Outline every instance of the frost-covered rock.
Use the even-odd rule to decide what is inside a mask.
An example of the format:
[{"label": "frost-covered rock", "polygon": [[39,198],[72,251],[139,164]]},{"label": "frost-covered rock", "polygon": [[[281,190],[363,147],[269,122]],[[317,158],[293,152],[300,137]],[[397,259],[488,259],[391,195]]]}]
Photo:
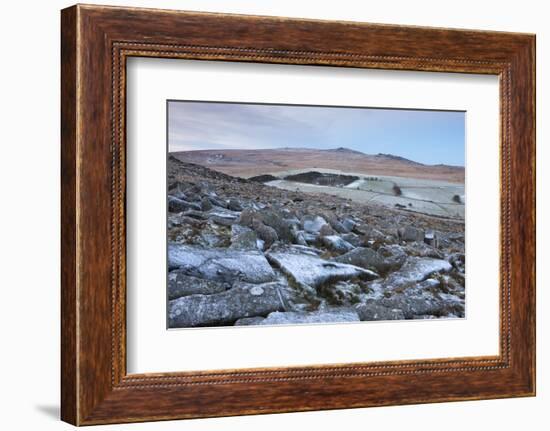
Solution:
[{"label": "frost-covered rock", "polygon": [[358,314],[361,321],[369,321],[392,320],[401,320],[405,319],[405,315],[401,309],[388,307],[380,305],[372,301],[373,302],[358,304],[355,306],[355,310]]},{"label": "frost-covered rock", "polygon": [[[393,272],[383,280],[375,280],[368,285],[371,292],[368,296],[373,299],[378,300],[385,296],[396,294],[397,292],[409,294],[414,293],[421,296],[428,290],[423,287],[429,287],[430,281],[426,282],[426,285],[419,284],[427,279],[432,275],[447,272],[451,270],[452,266],[446,260],[427,258],[409,257],[404,265],[397,271]],[[387,305],[386,306],[397,308],[402,308],[394,304]]]},{"label": "frost-covered rock", "polygon": [[168,210],[171,212],[182,212],[191,209],[201,211],[201,206],[195,203],[186,201],[178,198],[174,196],[168,195]]},{"label": "frost-covered rock", "polygon": [[390,265],[391,269],[396,270],[400,268],[404,264],[408,257],[407,253],[403,247],[399,245],[395,244],[389,244],[381,247],[377,250],[380,255],[383,256],[387,263]]},{"label": "frost-covered rock", "polygon": [[283,272],[297,283],[303,285],[313,287],[318,287],[324,283],[341,280],[348,280],[355,277],[366,279],[374,279],[379,276],[375,272],[351,265],[325,260],[313,253],[307,253],[301,250],[297,250],[292,247],[281,247],[267,252],[267,258]]},{"label": "frost-covered rock", "polygon": [[209,195],[208,198],[212,204],[213,205],[222,208],[228,208],[228,203],[222,199],[218,198],[218,197],[213,195]]},{"label": "frost-covered rock", "polygon": [[259,316],[255,316],[257,317],[248,317],[242,318],[237,320],[234,325],[237,326],[249,326],[258,325],[266,318]]},{"label": "frost-covered rock", "polygon": [[170,300],[185,296],[199,294],[211,294],[223,292],[230,288],[232,284],[221,282],[206,280],[184,274],[186,273],[180,270],[170,271],[168,275],[168,297]]},{"label": "frost-covered rock", "polygon": [[238,223],[243,226],[245,226],[251,228],[253,225],[254,220],[257,218],[257,211],[250,209],[244,209],[241,213],[239,217]]},{"label": "frost-covered rock", "polygon": [[357,247],[364,245],[364,241],[363,238],[358,235],[354,233],[350,232],[351,233],[346,233],[341,235],[341,238],[345,240],[354,246]]},{"label": "frost-covered rock", "polygon": [[295,244],[287,244],[277,243],[270,248],[269,252],[276,253],[286,253],[291,252],[289,253],[303,254],[309,254],[313,256],[319,256],[324,253],[322,250],[315,247],[306,245],[306,246]]},{"label": "frost-covered rock", "polygon": [[296,244],[306,246],[308,245],[308,242],[307,242],[303,231],[294,231],[294,238],[293,242]]},{"label": "frost-covered rock", "polygon": [[232,198],[230,198],[228,203],[227,206],[228,209],[235,211],[239,211],[239,212],[243,210],[243,207],[240,201],[236,199]]},{"label": "frost-covered rock", "polygon": [[350,228],[335,217],[329,217],[328,221],[332,228],[337,232],[341,234],[349,233],[350,232],[352,228]]},{"label": "frost-covered rock", "polygon": [[291,293],[287,286],[278,282],[258,284],[239,283],[235,285],[231,289],[224,292],[210,295],[194,295],[182,297],[169,302],[168,309],[169,328],[176,328],[204,326],[215,326],[232,324],[239,319],[248,317],[265,316],[274,311],[284,311],[287,307],[286,302],[291,298]]},{"label": "frost-covered rock", "polygon": [[461,273],[465,273],[465,257],[464,253],[454,253],[449,256],[447,260],[452,264],[455,269]]},{"label": "frost-covered rock", "polygon": [[258,212],[256,216],[263,224],[272,228],[276,231],[278,238],[283,241],[289,243],[293,242],[295,234],[296,228],[294,222],[285,218],[285,214],[281,211],[267,210]]},{"label": "frost-covered rock", "polygon": [[204,229],[200,234],[200,238],[197,239],[195,243],[201,245],[205,247],[225,247],[228,243],[228,239],[226,235],[220,234],[220,232],[210,231]]},{"label": "frost-covered rock", "polygon": [[362,224],[359,228],[353,228],[357,231],[363,232],[363,235],[370,241],[376,241],[376,240],[389,242],[393,242],[393,236],[385,234],[380,230],[366,224]]},{"label": "frost-covered rock", "polygon": [[232,226],[235,222],[236,224],[236,219],[234,219],[222,216],[217,215],[213,215],[209,217],[210,220],[215,223],[224,226]]},{"label": "frost-covered rock", "polygon": [[201,211],[192,209],[185,211],[183,215],[187,217],[193,218],[199,220],[207,220],[208,218],[208,213],[206,212]]},{"label": "frost-covered rock", "polygon": [[425,280],[431,275],[438,272],[447,272],[452,269],[452,265],[448,261],[441,259],[413,257],[409,257],[400,270],[393,273],[386,279],[386,284],[391,285],[400,285],[413,282],[419,282]]},{"label": "frost-covered rock", "polygon": [[424,242],[425,243],[435,248],[438,248],[439,244],[438,237],[438,233],[432,230],[425,231]]},{"label": "frost-covered rock", "polygon": [[338,281],[335,283],[328,283],[321,286],[318,290],[320,295],[328,300],[330,304],[339,305],[348,305],[358,303],[362,295],[362,290],[361,286],[351,281],[346,280],[344,281]]},{"label": "frost-covered rock", "polygon": [[226,226],[230,226],[238,222],[239,214],[232,211],[221,208],[214,208],[208,212],[208,216],[209,220],[221,225]]},{"label": "frost-covered rock", "polygon": [[200,207],[201,206],[202,211],[208,211],[212,209],[213,207],[213,206],[209,198],[207,197],[206,196],[201,199]]},{"label": "frost-covered rock", "polygon": [[412,256],[429,257],[440,259],[444,259],[444,254],[440,251],[432,246],[426,243],[422,242],[413,242],[408,244],[405,248],[408,254]]},{"label": "frost-covered rock", "polygon": [[318,239],[318,234],[314,234],[309,232],[301,231],[298,232],[302,235],[307,244],[312,245],[316,244]]},{"label": "frost-covered rock", "polygon": [[228,282],[238,280],[253,283],[263,283],[275,280],[275,274],[264,256],[261,252],[253,250],[245,251],[226,249],[205,249],[188,245],[182,245],[170,243],[168,247],[168,263],[169,269],[182,269],[189,275],[196,276],[204,279]]},{"label": "frost-covered rock", "polygon": [[233,224],[231,227],[231,235],[232,239],[237,236],[243,233],[253,231],[250,228],[239,224]]},{"label": "frost-covered rock", "polygon": [[303,229],[307,232],[315,234],[318,234],[322,227],[327,223],[325,219],[319,216],[305,215],[301,221]]},{"label": "frost-covered rock", "polygon": [[464,317],[465,305],[464,297],[461,292],[449,293],[449,286],[443,286],[438,279],[429,278],[423,281],[410,284],[406,284],[394,289],[387,290],[385,296],[377,304],[389,308],[401,310],[406,319],[421,318],[428,316],[448,317]]},{"label": "frost-covered rock", "polygon": [[292,311],[286,312],[272,312],[265,318],[251,318],[238,320],[236,324],[241,325],[280,325],[303,324],[330,323],[360,322],[358,314],[353,308],[335,308],[323,311],[320,310],[311,312],[296,312]]},{"label": "frost-covered rock", "polygon": [[186,195],[185,190],[191,185],[178,182],[176,182],[169,185],[168,192],[167,194],[170,196],[176,197],[176,198],[185,200],[189,200],[189,197]]},{"label": "frost-covered rock", "polygon": [[336,252],[341,253],[345,253],[350,251],[354,249],[354,246],[349,243],[337,235],[328,235],[322,237],[322,243],[329,249]]},{"label": "frost-covered rock", "polygon": [[215,207],[207,213],[210,216],[216,216],[234,220],[237,220],[240,216],[240,212],[234,211],[228,209],[222,208],[217,208]]},{"label": "frost-covered rock", "polygon": [[333,258],[334,261],[345,263],[379,272],[385,272],[390,268],[390,264],[386,261],[384,257],[375,250],[363,247],[358,247],[340,256]]},{"label": "frost-covered rock", "polygon": [[464,232],[454,232],[456,233],[451,233],[447,235],[447,239],[451,241],[462,242],[463,244],[465,240],[465,236]]},{"label": "frost-covered rock", "polygon": [[205,223],[205,220],[189,217],[183,214],[179,214],[176,218],[172,219],[168,219],[173,221],[173,226],[186,225],[187,225],[199,228],[203,227]]},{"label": "frost-covered rock", "polygon": [[251,231],[241,233],[241,234],[236,236],[231,239],[231,244],[230,249],[252,250],[261,249],[256,232],[249,230]]},{"label": "frost-covered rock", "polygon": [[407,226],[398,229],[398,234],[399,238],[403,241],[417,241],[421,242],[424,238],[424,231],[416,228],[412,226]]},{"label": "frost-covered rock", "polygon": [[277,233],[275,229],[262,223],[262,222],[258,220],[253,220],[252,226],[257,235],[264,243],[266,248],[268,248],[275,242],[279,239]]},{"label": "frost-covered rock", "polygon": [[355,221],[350,218],[345,218],[341,223],[346,230],[347,232],[351,232],[357,224]]},{"label": "frost-covered rock", "polygon": [[335,230],[328,224],[324,224],[319,231],[319,235],[321,238],[327,236],[335,236],[336,234]]},{"label": "frost-covered rock", "polygon": [[429,292],[422,292],[414,291],[407,294],[401,294],[395,295],[389,298],[385,298],[380,301],[380,305],[393,309],[400,309],[406,319],[412,319],[418,316],[434,316],[443,317],[452,314],[453,316],[464,317],[464,301],[451,295],[444,297],[441,294],[436,296]]},{"label": "frost-covered rock", "polygon": [[242,249],[255,249],[264,250],[265,242],[259,238],[256,233],[251,228],[238,224],[233,224],[231,227],[231,248]]}]

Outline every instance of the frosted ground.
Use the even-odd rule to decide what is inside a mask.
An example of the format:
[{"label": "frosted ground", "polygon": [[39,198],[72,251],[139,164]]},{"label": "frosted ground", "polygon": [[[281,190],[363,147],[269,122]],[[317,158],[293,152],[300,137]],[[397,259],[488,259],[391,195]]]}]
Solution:
[{"label": "frosted ground", "polygon": [[[465,212],[465,189],[463,184],[435,180],[376,175],[368,175],[363,173],[347,172],[332,169],[314,168],[318,172],[342,175],[351,175],[359,177],[359,179],[345,186],[325,186],[286,180],[276,180],[265,183],[267,185],[290,191],[300,191],[310,193],[326,193],[331,195],[349,199],[362,204],[374,203],[379,205],[446,218],[464,220]],[[281,178],[311,171],[313,169],[296,169],[292,170],[275,172],[271,175]],[[401,194],[396,196],[395,185],[399,188]]]}]

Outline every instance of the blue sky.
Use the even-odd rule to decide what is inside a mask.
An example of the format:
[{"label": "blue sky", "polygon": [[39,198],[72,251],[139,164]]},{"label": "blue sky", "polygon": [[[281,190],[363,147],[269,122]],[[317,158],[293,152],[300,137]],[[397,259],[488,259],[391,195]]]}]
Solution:
[{"label": "blue sky", "polygon": [[432,111],[362,108],[323,107],[292,105],[269,105],[176,101],[168,101],[168,121],[169,151],[185,151],[207,149],[250,149],[292,147],[326,149],[344,147],[370,154],[389,153],[427,164],[447,164],[464,166],[465,148],[465,113],[452,111]]}]

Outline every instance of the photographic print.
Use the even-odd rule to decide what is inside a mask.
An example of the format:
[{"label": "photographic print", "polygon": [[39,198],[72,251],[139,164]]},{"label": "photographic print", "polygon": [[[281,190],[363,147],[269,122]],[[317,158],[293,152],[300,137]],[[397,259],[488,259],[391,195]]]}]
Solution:
[{"label": "photographic print", "polygon": [[348,323],[392,320],[465,318],[465,111],[454,111],[168,100],[167,107],[167,328]]}]

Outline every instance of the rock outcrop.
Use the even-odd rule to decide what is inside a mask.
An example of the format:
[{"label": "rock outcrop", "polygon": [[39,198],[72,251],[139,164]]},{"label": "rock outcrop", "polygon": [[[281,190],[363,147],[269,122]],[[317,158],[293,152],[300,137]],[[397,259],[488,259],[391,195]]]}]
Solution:
[{"label": "rock outcrop", "polygon": [[[233,177],[199,166],[168,158],[168,319],[170,328],[231,325],[273,325],[330,323],[448,317],[464,318],[465,290],[464,224],[370,205],[364,205],[334,196],[288,191],[262,184],[272,178],[263,175],[251,181]],[[352,177],[331,178],[321,175],[303,179],[311,182],[347,182]]]},{"label": "rock outcrop", "polygon": [[289,300],[290,294],[287,287],[283,284],[275,282],[274,283],[254,284],[237,283],[229,291],[207,295],[192,295],[183,297],[170,301],[168,316],[170,328],[206,326],[214,326],[232,324],[242,317],[263,316],[273,312],[285,310],[285,301]]},{"label": "rock outcrop", "polygon": [[246,251],[223,249],[207,249],[186,245],[168,244],[168,263],[169,269],[176,269],[183,270],[186,274],[205,279],[225,282],[236,281],[241,281],[253,283],[261,283],[275,280],[275,274],[264,256],[261,252],[253,250]]},{"label": "rock outcrop", "polygon": [[376,279],[379,276],[375,272],[347,264],[324,260],[314,253],[305,251],[295,247],[279,247],[274,250],[268,251],[266,255],[270,262],[272,263],[295,282],[300,285],[317,288],[326,283],[357,278],[368,280]]},{"label": "rock outcrop", "polygon": [[187,275],[184,271],[178,270],[174,270],[169,273],[168,278],[168,297],[170,300],[179,298],[179,297],[199,294],[208,295],[223,292],[231,288],[231,284],[226,282],[222,282],[207,280]]}]

